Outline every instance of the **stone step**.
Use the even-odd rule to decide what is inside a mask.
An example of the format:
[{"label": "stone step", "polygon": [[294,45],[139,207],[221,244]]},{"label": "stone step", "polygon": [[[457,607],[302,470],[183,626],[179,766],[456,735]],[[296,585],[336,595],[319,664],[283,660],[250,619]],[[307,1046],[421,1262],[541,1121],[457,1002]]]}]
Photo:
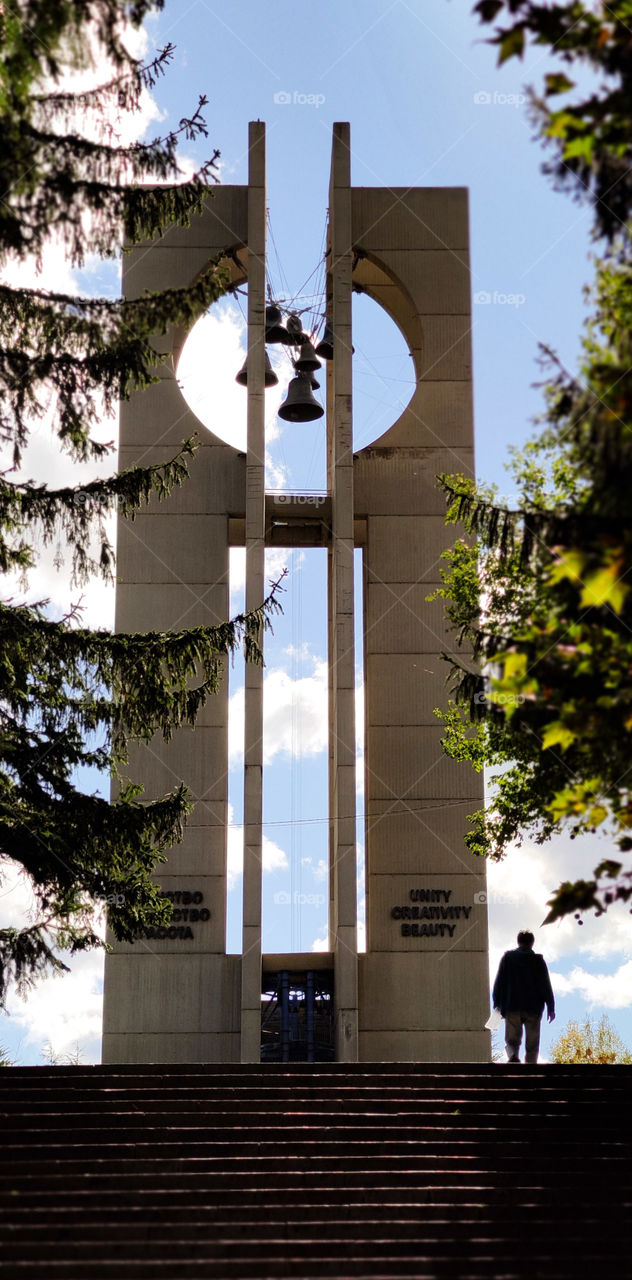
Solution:
[{"label": "stone step", "polygon": [[[291,1252],[313,1262],[328,1259],[339,1261],[347,1257],[372,1259],[377,1250],[388,1252],[389,1256],[413,1258],[421,1251],[425,1258],[446,1256],[446,1243],[450,1245],[452,1259],[473,1261],[477,1254],[494,1252],[495,1262],[515,1259],[516,1240],[504,1235],[474,1229],[468,1238],[438,1238],[432,1230],[414,1237],[395,1236],[382,1226],[371,1239],[328,1232],[317,1234],[306,1223],[302,1239],[293,1239],[288,1250],[288,1237],[275,1231],[259,1232],[258,1237],[249,1240],[238,1234],[204,1239],[204,1254],[207,1264],[230,1261],[237,1254],[244,1260],[261,1260],[264,1249],[266,1264],[280,1262]],[[127,1265],[152,1260],[163,1267],[169,1261],[177,1268],[180,1261],[197,1257],[201,1242],[194,1233],[182,1238],[177,1234],[166,1241],[144,1240],[139,1241],[102,1237],[101,1244],[107,1247],[107,1261],[124,1260]],[[3,1241],[2,1264],[13,1261],[46,1263],[51,1261],[50,1242],[28,1240],[12,1243]],[[74,1239],[59,1244],[58,1255],[60,1260],[92,1262],[95,1255],[95,1240]],[[533,1257],[562,1254],[564,1247],[559,1238],[541,1239],[539,1235]]]},{"label": "stone step", "polygon": [[[172,1185],[176,1176],[187,1190],[201,1189],[216,1196],[223,1194],[234,1197],[247,1190],[272,1195],[291,1195],[325,1185],[332,1191],[371,1191],[386,1181],[391,1194],[398,1194],[407,1188],[434,1189],[454,1186],[456,1182],[465,1189],[476,1189],[481,1195],[496,1186],[499,1178],[510,1176],[517,1195],[555,1188],[562,1176],[568,1194],[575,1194],[589,1175],[613,1193],[630,1196],[632,1192],[632,1174],[623,1182],[618,1168],[613,1170],[607,1158],[589,1171],[571,1167],[536,1170],[531,1176],[516,1165],[495,1164],[487,1169],[461,1167],[456,1159],[451,1168],[436,1167],[436,1161],[428,1167],[414,1167],[407,1161],[404,1170],[398,1165],[352,1171],[340,1168],[335,1162],[314,1167],[308,1160],[298,1167],[278,1169],[287,1162],[281,1151],[277,1161],[266,1161],[255,1170],[227,1171],[214,1166],[205,1173],[187,1171],[180,1162],[170,1162],[171,1166],[147,1171],[123,1167],[98,1174],[98,1193],[123,1187],[129,1193],[160,1190]],[[96,1176],[88,1170],[69,1172],[63,1166],[58,1170],[38,1170],[38,1177],[46,1179],[52,1189],[69,1193],[85,1187],[87,1178]],[[32,1174],[4,1174],[0,1181],[0,1191],[15,1195],[27,1191]]]},{"label": "stone step", "polygon": [[[169,1147],[179,1144],[200,1154],[200,1146],[206,1144],[231,1145],[285,1143],[347,1145],[368,1150],[368,1146],[379,1144],[382,1149],[393,1144],[422,1143],[427,1151],[458,1142],[460,1146],[495,1147],[501,1138],[506,1150],[524,1149],[524,1128],[513,1123],[511,1127],[493,1123],[483,1125],[457,1116],[431,1125],[383,1124],[375,1117],[368,1124],[332,1124],[329,1116],[326,1123],[308,1124],[301,1118],[288,1118],[288,1124],[250,1124],[243,1116],[221,1125],[202,1123],[196,1126],[189,1115],[186,1123],[139,1125],[137,1115],[132,1123],[118,1122],[105,1128],[79,1125],[31,1127],[2,1123],[4,1151],[17,1148],[21,1152],[28,1148],[30,1159],[39,1149],[51,1152],[56,1148],[93,1150],[96,1154],[104,1147],[140,1146]],[[540,1153],[544,1147],[559,1147],[561,1140],[566,1151],[580,1153],[590,1145],[622,1147],[619,1124],[607,1130],[601,1125],[582,1126],[579,1132],[576,1119],[565,1126],[556,1125],[555,1137],[551,1138],[549,1124],[529,1125],[532,1142],[537,1138]]]},{"label": "stone step", "polygon": [[629,1158],[632,1072],[627,1068],[536,1068],[466,1064],[314,1064],[163,1067],[11,1068],[0,1072],[0,1118],[4,1142],[0,1181],[0,1280],[172,1280],[243,1280],[398,1279],[437,1280],[570,1280],[606,1267],[617,1275],[626,1273],[626,1225],[632,1210],[632,1163]]},{"label": "stone step", "polygon": [[[28,1211],[29,1245],[40,1240],[67,1243],[69,1228],[73,1228],[72,1241],[89,1242],[115,1228],[118,1239],[164,1241],[185,1240],[192,1234],[197,1242],[231,1236],[260,1239],[263,1224],[275,1235],[304,1239],[306,1227],[305,1206],[298,1207],[273,1210],[269,1205],[246,1214],[241,1206],[227,1206],[213,1214],[209,1205],[206,1220],[184,1208],[178,1217],[168,1211],[141,1214],[136,1210],[125,1216],[122,1207],[114,1218],[105,1217],[96,1203],[91,1211],[59,1210],[49,1213]],[[381,1233],[396,1238],[418,1239],[425,1232],[437,1239],[470,1238],[472,1234],[487,1231],[493,1224],[500,1238],[511,1240],[516,1232],[533,1231],[532,1206],[525,1206],[520,1215],[514,1206],[513,1214],[499,1222],[487,1206],[473,1205],[457,1216],[451,1206],[411,1206],[409,1216],[399,1216],[401,1207],[394,1206],[387,1219],[381,1214],[383,1206],[374,1203],[355,1207],[352,1214],[342,1215],[339,1207],[333,1204],[326,1206],[312,1205],[308,1221],[310,1232],[317,1237],[321,1235],[373,1238]],[[573,1239],[589,1236],[603,1217],[586,1211],[578,1222],[576,1213],[568,1214],[566,1221],[573,1224]],[[538,1216],[538,1238],[559,1238],[560,1216],[558,1211],[546,1217]],[[17,1213],[6,1225],[5,1244],[16,1244],[26,1224]]]},{"label": "stone step", "polygon": [[[496,1257],[494,1242],[474,1256],[469,1249],[459,1253],[448,1247],[442,1255],[427,1255],[423,1247],[416,1250],[413,1257],[394,1255],[378,1249],[372,1258],[355,1258],[346,1250],[342,1257],[318,1260],[289,1251],[268,1266],[265,1253],[267,1243],[263,1238],[259,1256],[251,1259],[236,1255],[214,1262],[196,1255],[152,1260],[119,1260],[102,1257],[89,1262],[90,1280],[159,1280],[175,1275],[182,1280],[269,1280],[271,1271],[275,1280],[354,1280],[358,1277],[376,1280],[440,1280],[487,1280],[501,1276],[503,1280],[525,1280],[524,1255],[516,1262],[515,1253],[505,1259]],[[65,1258],[61,1260],[47,1258],[40,1263],[4,1264],[0,1261],[0,1275],[6,1280],[50,1280],[86,1280],[86,1262]],[[559,1280],[577,1280],[577,1266],[568,1259],[568,1244],[564,1250],[548,1253],[535,1250],[528,1256],[534,1270],[528,1273],[541,1279],[549,1277]],[[605,1260],[613,1256],[609,1248]]]},{"label": "stone step", "polygon": [[[239,1168],[247,1158],[252,1174],[273,1172],[280,1156],[291,1165],[291,1171],[333,1168],[354,1175],[359,1170],[394,1170],[404,1161],[407,1169],[424,1170],[434,1168],[438,1160],[446,1169],[465,1161],[468,1170],[475,1168],[488,1169],[491,1161],[497,1169],[509,1171],[522,1169],[525,1175],[539,1172],[545,1160],[549,1170],[573,1170],[580,1155],[584,1160],[588,1151],[575,1143],[570,1149],[552,1140],[539,1144],[537,1152],[525,1151],[523,1142],[503,1143],[500,1152],[498,1140],[486,1142],[449,1139],[443,1142],[435,1140],[368,1141],[364,1142],[312,1140],[286,1142],[282,1140],[252,1141],[245,1137],[241,1142],[174,1141],[170,1143],[137,1143],[31,1145],[26,1159],[24,1147],[3,1143],[2,1155],[11,1172],[6,1174],[0,1172],[0,1178],[25,1176],[32,1172],[32,1161],[38,1161],[39,1175],[74,1172],[104,1174],[123,1172],[129,1167],[135,1174],[151,1173],[157,1164],[166,1172],[195,1172],[201,1175]],[[614,1173],[627,1164],[629,1153],[624,1143],[606,1142],[590,1146],[590,1162],[610,1164]]]}]

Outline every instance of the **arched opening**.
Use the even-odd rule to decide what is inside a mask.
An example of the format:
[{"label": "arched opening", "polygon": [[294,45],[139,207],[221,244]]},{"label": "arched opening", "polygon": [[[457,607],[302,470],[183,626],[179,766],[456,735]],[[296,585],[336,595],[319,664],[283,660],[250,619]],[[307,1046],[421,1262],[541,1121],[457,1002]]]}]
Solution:
[{"label": "arched opening", "polygon": [[384,307],[365,291],[353,294],[353,401],[354,411],[353,450],[357,452],[382,436],[399,417],[411,399],[416,385],[415,367],[408,344],[401,330]]}]

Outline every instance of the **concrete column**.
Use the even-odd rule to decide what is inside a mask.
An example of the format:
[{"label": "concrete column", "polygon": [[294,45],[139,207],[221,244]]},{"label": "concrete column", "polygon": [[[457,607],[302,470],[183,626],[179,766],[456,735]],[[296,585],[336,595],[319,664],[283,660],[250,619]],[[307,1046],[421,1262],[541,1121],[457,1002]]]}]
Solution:
[{"label": "concrete column", "polygon": [[[253,121],[249,126],[248,253],[248,378],[246,512],[246,610],[256,608],[264,599],[265,541],[265,485],[264,466],[265,444],[264,365],[266,191],[265,186],[265,124]],[[263,668],[247,663],[245,678],[244,864],[243,869],[243,940],[241,1006],[241,1062],[258,1062],[260,1058],[262,815]]]},{"label": "concrete column", "polygon": [[347,123],[334,124],[330,192],[330,295],[334,342],[334,360],[330,377],[328,403],[328,438],[329,482],[332,498],[332,543],[329,564],[329,630],[331,758],[331,807],[330,880],[333,892],[333,941],[335,957],[335,985],[337,1060],[357,1061],[358,1049],[357,947],[355,733],[353,456],[352,445],[351,284],[352,262],[350,164],[350,131]]}]

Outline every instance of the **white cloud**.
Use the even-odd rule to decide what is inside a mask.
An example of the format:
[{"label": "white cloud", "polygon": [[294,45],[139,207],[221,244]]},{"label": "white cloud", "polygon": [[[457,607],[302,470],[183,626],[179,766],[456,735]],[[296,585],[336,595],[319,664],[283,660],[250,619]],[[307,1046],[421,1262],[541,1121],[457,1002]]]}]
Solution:
[{"label": "white cloud", "polygon": [[[233,807],[228,805],[228,823],[227,888],[229,892],[234,889],[241,878],[243,871],[243,826],[233,825],[234,819]],[[271,874],[277,871],[288,869],[289,865],[286,853],[274,842],[264,834],[262,848],[262,868],[264,874]]]},{"label": "white cloud", "polygon": [[[231,616],[244,610],[245,606],[244,594],[245,588],[245,547],[230,547],[230,608]],[[265,552],[265,589],[269,590],[270,584],[278,580],[287,564],[291,553],[285,548],[267,548]]]},{"label": "white cloud", "polygon": [[26,1003],[15,996],[8,1001],[8,1009],[11,1019],[24,1028],[26,1045],[38,1047],[42,1053],[49,1042],[55,1054],[64,1055],[79,1047],[80,1059],[86,1062],[100,1061],[100,1047],[102,1024],[102,989],[104,954],[101,950],[68,957],[71,972],[62,976],[45,978],[30,992]]},{"label": "white cloud", "polygon": [[493,945],[490,951],[490,971],[494,977],[502,952],[516,946],[516,936],[519,929],[528,928],[536,935],[535,949],[544,953],[549,964],[578,952],[594,958],[630,953],[632,942],[629,913],[621,904],[609,908],[607,915],[596,918],[590,913],[585,914],[581,927],[572,915],[545,927],[541,924],[548,911],[547,902],[562,881],[589,877],[597,863],[606,855],[607,845],[593,836],[571,841],[569,837],[559,837],[543,846],[526,842],[521,848],[511,847],[501,863],[487,863],[490,929]]},{"label": "white cloud", "polygon": [[[13,991],[6,1002],[11,1023],[23,1030],[25,1046],[37,1047],[43,1056],[44,1046],[49,1043],[56,1054],[68,1054],[78,1045],[82,1062],[100,1061],[101,1018],[102,1014],[102,987],[104,956],[101,950],[63,957],[71,969],[71,973],[43,978],[24,1000]],[[3,861],[1,866],[0,897],[0,928],[26,927],[36,919],[36,904],[28,878],[15,863]]]},{"label": "white cloud", "polygon": [[[313,674],[294,680],[288,672],[280,667],[268,669],[264,675],[263,764],[269,764],[278,754],[298,758],[313,756],[327,749],[328,733],[328,703],[327,664],[324,660],[313,657]],[[236,690],[230,699],[229,714],[229,760],[231,767],[239,765],[243,759],[244,729],[244,687]]]},{"label": "white cloud", "polygon": [[287,672],[281,668],[271,669],[264,679],[264,764],[270,763],[276,755],[283,754],[293,757],[313,756],[327,749],[328,733],[328,695],[327,662],[314,657],[314,670],[312,675],[293,680]]},{"label": "white cloud", "polygon": [[365,785],[365,757],[364,753],[365,739],[365,689],[363,680],[356,684],[355,701],[356,739],[356,794],[363,802]]},{"label": "white cloud", "polygon": [[328,878],[328,863],[326,859],[322,858],[314,865],[314,860],[310,855],[301,859],[302,865],[309,869],[316,883],[322,883]]},{"label": "white cloud", "polygon": [[632,958],[624,963],[612,974],[590,973],[580,966],[575,966],[567,976],[557,972],[551,973],[551,979],[554,989],[558,995],[567,995],[577,993],[592,1007],[619,1009],[632,1006]]}]

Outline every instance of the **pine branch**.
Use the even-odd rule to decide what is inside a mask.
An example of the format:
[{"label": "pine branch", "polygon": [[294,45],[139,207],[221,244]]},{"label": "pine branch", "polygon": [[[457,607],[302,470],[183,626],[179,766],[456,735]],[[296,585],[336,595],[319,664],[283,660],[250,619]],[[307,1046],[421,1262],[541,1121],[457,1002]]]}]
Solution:
[{"label": "pine branch", "polygon": [[[181,486],[188,477],[187,459],[194,455],[197,445],[194,437],[183,442],[182,450],[169,462],[145,467],[133,467],[105,479],[96,480],[82,486],[49,490],[45,485],[15,484],[0,475],[0,567],[5,563],[6,569],[31,567],[31,557],[26,555],[27,544],[21,542],[13,546],[10,532],[27,527],[38,533],[44,546],[63,535],[72,549],[72,583],[83,583],[96,573],[111,581],[114,561],[114,552],[106,533],[103,522],[108,513],[117,509],[124,518],[133,520],[137,510],[153,496],[159,501],[167,497],[175,486]],[[98,561],[89,555],[89,546],[96,530],[101,541]]]},{"label": "pine branch", "polygon": [[17,467],[34,421],[47,414],[52,392],[56,398],[56,431],[62,444],[74,457],[103,456],[103,446],[90,440],[90,430],[105,412],[113,412],[119,400],[157,380],[152,373],[166,358],[153,346],[152,337],[176,324],[189,326],[227,289],[228,275],[220,256],[191,287],[143,296],[135,301],[73,300],[65,296],[0,287],[0,343],[0,384],[0,436],[13,444],[13,463]]},{"label": "pine branch", "polygon": [[124,761],[129,738],[148,740],[158,731],[168,741],[176,727],[193,724],[202,705],[217,691],[224,668],[223,660],[243,645],[247,661],[262,663],[261,636],[281,607],[278,598],[282,579],[278,579],[259,608],[239,614],[227,623],[177,632],[117,633],[71,628],[45,618],[42,608],[0,605],[0,696],[15,715],[24,715],[34,689],[38,691],[37,705],[53,707],[56,719],[46,732],[58,732],[60,724],[68,724],[67,698],[87,689],[105,690],[111,699],[110,722],[114,763]]},{"label": "pine branch", "polygon": [[32,289],[16,289],[0,283],[0,341],[15,340],[13,344],[39,350],[43,344],[81,356],[99,354],[105,345],[122,349],[129,334],[136,338],[165,333],[172,325],[190,325],[231,286],[225,254],[219,254],[205,269],[194,283],[182,288],[146,293],[135,299],[82,297]]},{"label": "pine branch", "polygon": [[78,109],[84,111],[100,109],[107,105],[108,99],[114,99],[120,110],[134,112],[139,110],[142,91],[152,89],[165,73],[166,67],[173,57],[176,45],[169,43],[157,52],[157,56],[146,64],[130,58],[130,70],[97,87],[77,93],[65,92],[32,95],[31,101],[36,108],[40,109],[44,118],[53,118],[59,123],[60,119],[69,121]]},{"label": "pine branch", "polygon": [[[176,151],[179,137],[183,136],[189,141],[201,136],[208,136],[208,130],[201,110],[208,101],[205,95],[200,95],[197,108],[192,117],[182,117],[178,128],[164,136],[148,142],[138,142],[126,147],[109,145],[103,142],[96,142],[77,134],[45,132],[23,122],[20,129],[19,150],[15,160],[48,172],[52,169],[62,169],[68,181],[92,180],[110,185],[150,178],[155,181],[175,180],[181,171],[178,165]],[[210,163],[214,164],[220,154],[216,150]]]},{"label": "pine branch", "polygon": [[83,68],[93,65],[93,48],[97,48],[118,68],[134,68],[135,62],[124,43],[121,34],[128,23],[138,28],[148,14],[163,9],[164,0],[100,0],[83,0],[79,3],[42,4],[40,0],[9,0],[0,7],[0,48],[4,52],[0,62],[0,113],[9,110],[22,117],[29,107],[35,85],[49,79],[57,82],[70,68]]},{"label": "pine branch", "polygon": [[[73,266],[82,266],[88,254],[93,253],[105,258],[116,256],[124,240],[133,243],[162,236],[171,225],[189,226],[191,217],[202,210],[210,182],[219,180],[214,173],[216,155],[200,168],[188,182],[172,186],[146,188],[76,180],[60,171],[41,176],[32,192],[13,192],[11,198],[0,204],[0,264],[10,255],[33,255],[39,265],[44,246],[52,233],[59,237]],[[7,176],[5,181],[9,187],[12,180]],[[86,215],[90,218],[87,230]]]}]

